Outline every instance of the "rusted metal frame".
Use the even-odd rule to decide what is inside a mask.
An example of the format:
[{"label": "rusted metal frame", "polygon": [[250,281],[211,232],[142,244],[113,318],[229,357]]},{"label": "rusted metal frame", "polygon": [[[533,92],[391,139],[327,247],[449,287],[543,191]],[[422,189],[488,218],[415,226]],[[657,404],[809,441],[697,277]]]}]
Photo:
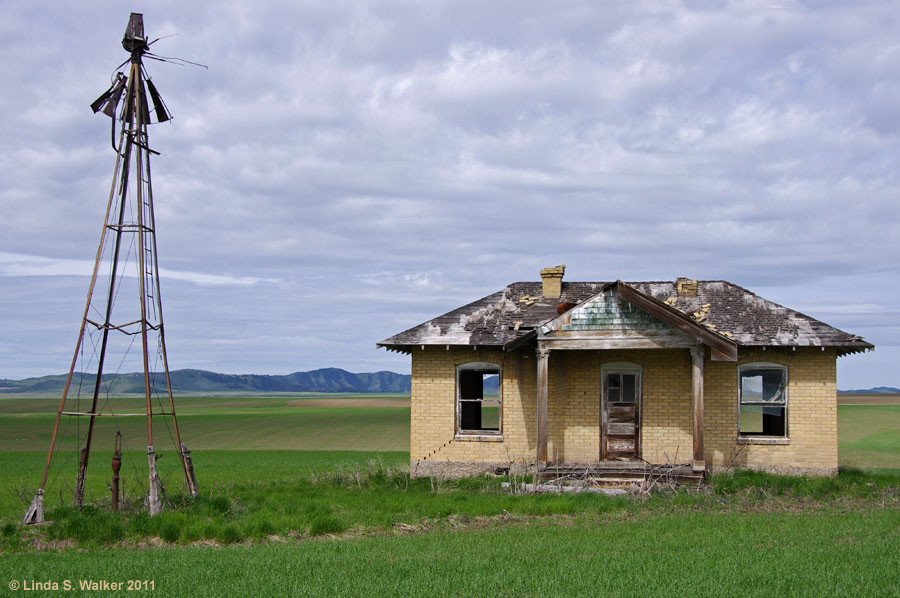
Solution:
[{"label": "rusted metal frame", "polygon": [[[118,224],[122,225],[124,219],[131,154],[131,140],[129,136],[122,140],[125,145],[119,190],[121,198],[119,205]],[[76,483],[74,503],[78,506],[82,505],[84,484],[89,458],[95,420],[95,416],[91,416],[88,429],[85,447],[86,451],[83,466],[79,471]],[[117,230],[107,301],[105,320],[109,325],[112,311],[118,268],[118,259],[120,251],[122,232]],[[108,341],[109,329],[104,329],[102,333],[101,349],[98,359],[98,369],[93,392],[91,412],[96,412],[102,379],[102,375]],[[130,83],[126,96],[125,110],[128,111],[129,102],[135,102],[136,83],[134,77],[135,65],[132,65]]]},{"label": "rusted metal frame", "polygon": [[154,329],[159,330],[159,339],[165,375],[166,388],[168,396],[175,435],[186,484],[191,496],[198,496],[198,488],[189,451],[181,439],[176,413],[168,362],[164,328],[161,294],[161,285],[159,275],[157,243],[155,232],[155,213],[152,192],[150,160],[148,155],[146,161],[147,194],[149,223],[150,241],[152,245],[152,269],[154,273],[155,298],[157,314],[157,324]]},{"label": "rusted metal frame", "polygon": [[152,229],[146,226],[142,227],[140,225],[133,223],[123,223],[122,225],[114,224],[107,224],[106,227],[111,230],[121,230],[131,232],[138,232],[143,228],[144,232],[152,232]]},{"label": "rusted metal frame", "polygon": [[132,60],[132,70],[136,83],[136,124],[134,134],[134,141],[137,148],[135,152],[136,176],[136,192],[138,227],[141,231],[138,235],[138,271],[140,302],[140,327],[145,395],[147,411],[147,443],[149,447],[153,446],[151,410],[151,386],[148,349],[146,292],[146,265],[144,221],[144,156],[140,142],[141,138],[146,135],[146,125],[143,121],[143,83],[140,71],[140,52]]},{"label": "rusted metal frame", "polygon": [[[94,326],[98,330],[114,330],[119,331],[126,335],[131,336],[139,334],[139,331],[133,332],[129,332],[123,329],[136,324],[140,324],[140,320],[138,320],[124,324],[114,326],[110,324],[100,324],[89,319],[86,321]],[[157,330],[160,326],[148,325],[148,329],[153,330]]]},{"label": "rusted metal frame", "polygon": [[112,208],[119,173],[122,163],[121,149],[124,141],[124,132],[122,130],[119,141],[119,148],[117,152],[113,176],[104,221],[90,283],[84,312],[73,357],[64,387],[51,438],[51,442],[40,486],[39,486],[41,494],[45,488],[59,427],[60,420],[64,409],[83,339],[93,294],[95,288],[106,239],[106,227]]},{"label": "rusted metal frame", "polygon": [[622,281],[617,282],[620,297],[639,308],[693,337],[710,347],[711,351],[711,358],[715,361],[737,361],[737,343],[702,326],[686,315],[656,299],[640,292]]},{"label": "rusted metal frame", "polygon": [[547,463],[548,426],[549,362],[550,348],[539,342],[537,350],[538,359],[537,368],[537,392],[536,421],[536,464],[539,466]]},{"label": "rusted metal frame", "polygon": [[145,396],[147,413],[147,442],[149,473],[148,507],[151,515],[161,512],[160,484],[156,468],[156,459],[153,442],[152,417],[152,396],[149,360],[146,282],[147,277],[146,248],[145,234],[154,235],[144,231],[144,163],[145,157],[142,151],[147,145],[140,142],[147,136],[147,123],[142,119],[146,114],[143,107],[146,100],[143,96],[144,89],[140,67],[140,53],[133,53],[132,68],[137,71],[136,122],[134,140],[136,147],[136,192],[138,227],[141,231],[138,235],[138,267],[141,321],[141,338]]},{"label": "rusted metal frame", "polygon": [[703,344],[691,349],[692,363],[692,394],[693,416],[693,456],[692,467],[694,471],[705,471],[704,432],[705,417],[704,408],[704,364],[705,350]]}]

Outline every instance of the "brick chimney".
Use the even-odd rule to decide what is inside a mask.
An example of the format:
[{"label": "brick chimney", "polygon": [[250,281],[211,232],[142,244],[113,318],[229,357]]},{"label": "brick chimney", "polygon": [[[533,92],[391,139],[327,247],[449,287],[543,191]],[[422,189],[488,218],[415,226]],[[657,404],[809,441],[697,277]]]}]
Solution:
[{"label": "brick chimney", "polygon": [[544,298],[559,298],[561,294],[561,285],[565,270],[565,265],[561,265],[554,267],[543,268],[540,272],[542,280],[542,294]]},{"label": "brick chimney", "polygon": [[675,282],[676,289],[679,296],[690,297],[697,296],[698,284],[697,280],[691,279],[684,277],[678,277]]}]

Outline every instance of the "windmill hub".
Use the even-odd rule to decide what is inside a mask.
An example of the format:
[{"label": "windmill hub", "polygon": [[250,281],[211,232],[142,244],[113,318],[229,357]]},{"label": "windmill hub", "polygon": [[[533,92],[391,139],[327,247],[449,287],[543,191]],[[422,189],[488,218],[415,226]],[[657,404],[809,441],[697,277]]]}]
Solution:
[{"label": "windmill hub", "polygon": [[136,13],[132,13],[124,36],[122,42],[124,49],[132,54],[132,60],[140,57],[148,48],[148,38],[144,36],[143,19],[142,14]]}]

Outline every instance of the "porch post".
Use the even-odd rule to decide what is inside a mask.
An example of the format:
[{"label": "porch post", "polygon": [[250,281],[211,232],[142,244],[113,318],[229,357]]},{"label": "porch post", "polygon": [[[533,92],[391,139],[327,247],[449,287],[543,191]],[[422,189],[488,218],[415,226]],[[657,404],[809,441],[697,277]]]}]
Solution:
[{"label": "porch post", "polygon": [[704,362],[705,348],[702,344],[691,348],[692,364],[693,431],[693,453],[692,470],[697,471],[705,471],[704,448]]},{"label": "porch post", "polygon": [[548,419],[548,369],[550,349],[539,342],[537,352],[538,356],[537,371],[537,397],[536,420],[536,464],[545,464],[547,460],[547,441]]}]

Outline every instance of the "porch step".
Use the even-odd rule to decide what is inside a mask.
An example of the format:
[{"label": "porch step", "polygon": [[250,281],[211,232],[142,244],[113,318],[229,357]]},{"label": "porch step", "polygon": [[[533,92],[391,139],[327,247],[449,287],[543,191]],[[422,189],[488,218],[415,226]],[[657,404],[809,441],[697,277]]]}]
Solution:
[{"label": "porch step", "polygon": [[558,481],[562,480],[587,481],[600,485],[638,484],[646,480],[660,480],[680,484],[699,484],[705,479],[703,472],[695,472],[690,465],[664,466],[650,466],[644,463],[632,462],[605,462],[597,465],[548,465],[540,472],[539,477],[542,481]]}]

